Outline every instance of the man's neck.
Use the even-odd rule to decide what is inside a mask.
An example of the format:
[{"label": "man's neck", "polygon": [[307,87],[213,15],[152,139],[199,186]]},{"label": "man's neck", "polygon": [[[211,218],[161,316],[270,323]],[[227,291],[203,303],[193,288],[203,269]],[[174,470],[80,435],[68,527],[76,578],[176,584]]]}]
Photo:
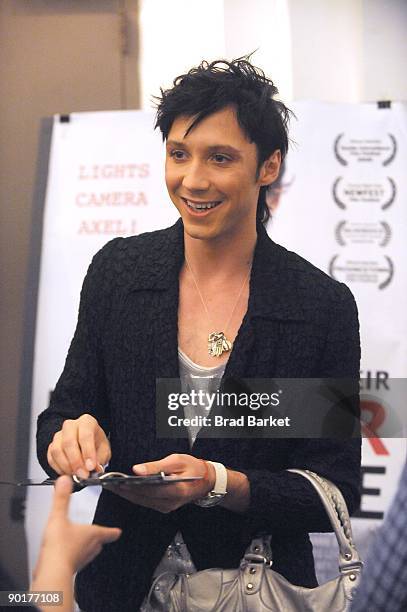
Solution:
[{"label": "man's neck", "polygon": [[196,278],[204,282],[207,280],[217,278],[225,280],[245,273],[252,262],[257,239],[257,233],[254,226],[252,231],[247,231],[237,240],[235,236],[228,237],[223,236],[215,240],[202,240],[193,238],[184,232],[185,254]]}]

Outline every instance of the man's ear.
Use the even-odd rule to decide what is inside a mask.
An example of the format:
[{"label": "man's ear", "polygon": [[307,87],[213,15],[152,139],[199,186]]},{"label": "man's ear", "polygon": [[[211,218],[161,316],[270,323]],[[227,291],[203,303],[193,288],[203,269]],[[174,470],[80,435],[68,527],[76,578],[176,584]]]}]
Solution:
[{"label": "man's ear", "polygon": [[261,186],[269,185],[275,181],[278,177],[280,169],[281,163],[281,154],[280,150],[275,150],[271,155],[262,165],[259,174],[259,181]]}]

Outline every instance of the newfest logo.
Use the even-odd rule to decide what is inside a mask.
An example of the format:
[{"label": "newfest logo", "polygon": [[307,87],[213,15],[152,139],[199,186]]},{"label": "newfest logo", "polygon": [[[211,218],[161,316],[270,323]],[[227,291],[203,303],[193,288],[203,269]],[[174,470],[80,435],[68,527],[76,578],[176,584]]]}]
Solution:
[{"label": "newfest logo", "polygon": [[383,137],[371,138],[358,138],[346,136],[343,132],[336,137],[334,144],[334,152],[337,160],[341,165],[346,166],[351,162],[368,162],[377,161],[384,166],[388,166],[395,158],[397,153],[397,141],[393,134],[389,133]]},{"label": "newfest logo", "polygon": [[361,260],[355,260],[342,255],[336,254],[331,259],[329,265],[329,274],[335,279],[345,283],[367,283],[376,285],[378,289],[382,290],[389,286],[393,278],[394,272],[394,267],[391,258],[385,255],[381,258]]},{"label": "newfest logo", "polygon": [[335,179],[332,190],[333,199],[336,204],[341,210],[345,210],[351,206],[359,204],[376,204],[380,206],[381,210],[386,210],[394,203],[397,193],[397,189],[395,181],[391,178],[387,177],[381,182],[375,181],[371,183],[363,182],[347,181],[341,176]]}]

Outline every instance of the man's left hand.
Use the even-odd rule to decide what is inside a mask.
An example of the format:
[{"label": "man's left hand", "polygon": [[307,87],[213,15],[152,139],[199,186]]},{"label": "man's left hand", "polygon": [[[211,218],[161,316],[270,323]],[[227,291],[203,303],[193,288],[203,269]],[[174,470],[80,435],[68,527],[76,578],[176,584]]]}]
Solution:
[{"label": "man's left hand", "polygon": [[199,476],[203,479],[189,482],[181,482],[172,484],[142,485],[133,486],[125,483],[118,485],[112,484],[105,487],[111,491],[123,497],[132,503],[153,509],[163,513],[168,513],[175,510],[184,505],[203,497],[213,488],[216,476],[213,466],[201,459],[185,454],[171,454],[163,459],[133,466],[134,475],[143,476],[163,472],[168,475],[180,478],[195,476]]}]

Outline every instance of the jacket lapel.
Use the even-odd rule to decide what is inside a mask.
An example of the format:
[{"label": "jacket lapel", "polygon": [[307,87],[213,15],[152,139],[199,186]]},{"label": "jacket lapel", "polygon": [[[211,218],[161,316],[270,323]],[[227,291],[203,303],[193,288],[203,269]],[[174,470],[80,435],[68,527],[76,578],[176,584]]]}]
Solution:
[{"label": "jacket lapel", "polygon": [[[148,250],[148,257],[137,266],[137,275],[133,280],[131,291],[146,292],[149,297],[148,301],[151,311],[143,318],[151,324],[152,345],[154,357],[154,370],[152,374],[156,379],[163,378],[179,379],[178,348],[178,315],[179,293],[179,274],[184,258],[183,227],[181,218],[176,224],[169,228],[161,231],[161,235],[153,242],[154,248]],[[186,437],[175,439],[156,438],[155,447],[158,459],[174,452],[188,452],[188,438],[186,429],[178,428],[177,433]],[[155,415],[157,406],[153,406],[151,412]]]},{"label": "jacket lapel", "polygon": [[284,254],[286,250],[275,244],[269,237],[263,225],[259,223],[257,227],[258,238],[255,250],[250,281],[250,290],[248,308],[237,337],[225,371],[225,378],[230,377],[238,378],[251,377],[268,377],[274,372],[277,361],[278,353],[284,340],[283,336],[290,323],[296,323],[304,320],[304,314],[301,307],[295,281],[291,274]]},{"label": "jacket lapel", "polygon": [[177,345],[178,339],[179,272],[184,259],[183,227],[181,218],[174,225],[167,229],[159,231],[155,240],[151,242],[148,248],[148,254],[142,256],[141,261],[133,261],[135,272],[129,291],[147,292],[151,298],[149,305],[151,312],[145,314],[145,320],[152,324],[153,348],[155,359],[155,377],[160,378],[177,378],[179,374]]},{"label": "jacket lapel", "polygon": [[[297,334],[297,325],[305,320],[298,295],[295,279],[290,271],[285,249],[274,243],[269,237],[262,224],[258,224],[257,231],[258,237],[255,250],[250,281],[250,288],[248,309],[238,333],[224,373],[222,387],[227,379],[235,379],[232,385],[244,378],[269,378],[280,375],[278,361],[284,354],[284,343],[288,333]],[[239,456],[248,440],[234,439],[211,439],[207,428],[201,428],[192,451],[194,455],[216,460],[219,452],[230,452],[230,456]]]}]

